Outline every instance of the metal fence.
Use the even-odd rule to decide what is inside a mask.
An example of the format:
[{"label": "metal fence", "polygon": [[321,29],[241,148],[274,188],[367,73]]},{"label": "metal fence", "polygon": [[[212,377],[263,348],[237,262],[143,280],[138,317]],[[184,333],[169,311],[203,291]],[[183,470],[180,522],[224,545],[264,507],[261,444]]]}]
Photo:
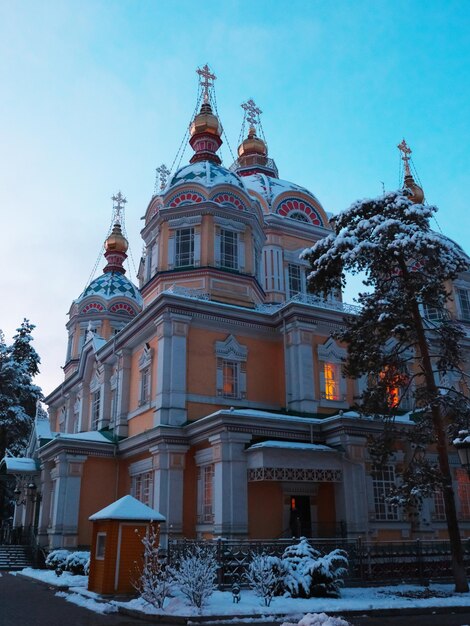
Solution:
[{"label": "metal fence", "polygon": [[[416,540],[404,542],[367,542],[360,539],[353,540],[349,539],[324,540],[312,539],[308,542],[321,553],[325,554],[337,548],[345,550],[349,560],[349,573],[344,582],[351,584],[378,584],[386,582],[412,582],[424,584],[432,580],[444,580],[452,578],[452,571],[450,545],[448,541],[440,541]],[[212,548],[218,564],[218,584],[221,589],[230,586],[236,581],[242,583],[248,565],[255,554],[267,554],[280,557],[287,546],[291,545],[298,540],[290,538],[267,541],[239,541],[220,539],[210,541],[170,540],[167,555],[170,563],[175,564],[197,544]],[[464,545],[465,561],[468,575],[470,573],[470,541],[465,541]]]}]

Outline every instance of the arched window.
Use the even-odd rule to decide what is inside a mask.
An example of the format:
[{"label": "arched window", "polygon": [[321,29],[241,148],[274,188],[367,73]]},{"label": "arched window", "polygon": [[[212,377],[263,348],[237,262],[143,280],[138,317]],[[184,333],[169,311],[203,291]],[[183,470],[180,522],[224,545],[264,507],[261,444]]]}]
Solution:
[{"label": "arched window", "polygon": [[288,215],[289,218],[292,219],[303,222],[308,223],[310,223],[310,221],[305,214],[299,211],[296,211],[289,214]]}]

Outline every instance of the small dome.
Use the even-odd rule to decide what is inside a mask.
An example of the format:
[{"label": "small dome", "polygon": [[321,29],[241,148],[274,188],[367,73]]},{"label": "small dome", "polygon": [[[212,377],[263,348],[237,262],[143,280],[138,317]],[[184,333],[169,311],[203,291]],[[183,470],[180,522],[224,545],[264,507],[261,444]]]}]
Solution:
[{"label": "small dome", "polygon": [[129,298],[135,301],[140,309],[142,305],[142,297],[136,286],[123,274],[118,272],[106,272],[95,279],[88,285],[76,301],[77,303],[82,301],[89,296],[98,296],[107,300],[120,297],[123,298]]},{"label": "small dome", "polygon": [[404,183],[404,187],[411,191],[411,196],[408,198],[415,204],[421,204],[424,200],[424,192],[422,188],[415,182],[413,176],[410,174],[405,176]]},{"label": "small dome", "polygon": [[240,158],[245,156],[257,154],[263,156],[267,156],[267,148],[265,142],[256,136],[256,129],[252,126],[249,130],[248,136],[242,143],[238,148],[238,154]]},{"label": "small dome", "polygon": [[223,129],[217,117],[213,113],[209,103],[204,103],[199,114],[194,119],[190,128],[190,134],[192,138],[196,134],[207,133],[219,136],[223,133]]},{"label": "small dome", "polygon": [[108,252],[121,252],[126,253],[128,248],[128,243],[127,239],[123,236],[120,224],[116,223],[113,228],[112,232],[106,240],[105,245],[105,250]]},{"label": "small dome", "polygon": [[200,161],[183,167],[175,173],[165,191],[165,195],[176,186],[189,183],[197,183],[207,188],[211,188],[220,185],[233,185],[247,192],[246,187],[239,176],[225,168],[210,161]]}]

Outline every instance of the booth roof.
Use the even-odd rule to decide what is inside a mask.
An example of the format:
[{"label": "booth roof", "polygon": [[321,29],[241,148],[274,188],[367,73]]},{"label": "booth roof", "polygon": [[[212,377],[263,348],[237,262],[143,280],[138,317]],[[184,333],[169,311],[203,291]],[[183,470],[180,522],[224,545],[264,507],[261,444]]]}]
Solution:
[{"label": "booth roof", "polygon": [[89,521],[108,520],[113,519],[118,520],[153,521],[164,522],[166,518],[157,511],[144,504],[130,495],[126,495],[89,517]]}]

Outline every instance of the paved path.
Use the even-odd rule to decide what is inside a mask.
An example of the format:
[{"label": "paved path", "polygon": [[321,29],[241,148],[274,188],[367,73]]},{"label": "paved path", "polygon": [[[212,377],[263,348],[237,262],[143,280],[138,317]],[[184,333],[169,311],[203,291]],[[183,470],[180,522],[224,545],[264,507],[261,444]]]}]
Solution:
[{"label": "paved path", "polygon": [[62,598],[55,596],[56,590],[47,588],[41,584],[2,572],[0,579],[0,626],[144,626],[148,623],[117,614],[101,615],[67,602]]},{"label": "paved path", "polygon": [[465,613],[442,615],[444,614],[436,615],[429,614],[427,615],[407,615],[388,617],[381,617],[377,615],[360,617],[351,619],[354,626],[470,626],[470,612]]}]

